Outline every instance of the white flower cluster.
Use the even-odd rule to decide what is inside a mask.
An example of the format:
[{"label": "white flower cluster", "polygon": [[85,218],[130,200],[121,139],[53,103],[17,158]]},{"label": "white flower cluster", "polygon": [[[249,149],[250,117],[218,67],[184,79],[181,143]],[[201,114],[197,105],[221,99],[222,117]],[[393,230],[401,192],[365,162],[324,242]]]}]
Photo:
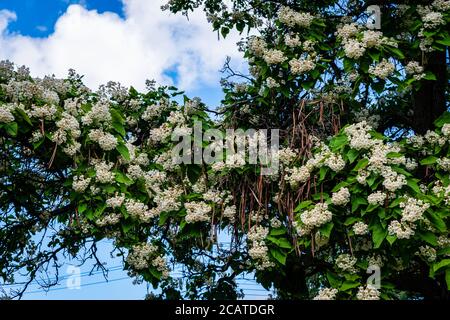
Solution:
[{"label": "white flower cluster", "polygon": [[280,148],[278,151],[278,157],[279,161],[283,164],[288,165],[296,159],[297,155],[296,151],[288,147],[284,148]]},{"label": "white flower cluster", "polygon": [[446,125],[445,123],[441,129],[442,134],[447,138],[449,138],[450,136],[450,124],[448,123],[446,123]]},{"label": "white flower cluster", "polygon": [[116,208],[121,207],[125,199],[125,195],[123,193],[119,195],[116,193],[117,194],[113,197],[107,199],[106,202],[107,207]]},{"label": "white flower cluster", "polygon": [[284,37],[284,41],[287,46],[290,47],[294,48],[295,47],[299,47],[301,44],[300,38],[297,35],[287,34]]},{"label": "white flower cluster", "polygon": [[110,226],[119,223],[121,216],[120,214],[110,214],[106,215],[101,218],[97,219],[95,223],[100,227]]},{"label": "white flower cluster", "polygon": [[142,114],[141,118],[146,121],[149,121],[156,117],[160,116],[162,112],[168,108],[168,102],[165,100],[161,100],[158,104],[154,104],[147,106],[146,110]]},{"label": "white flower cluster", "polygon": [[167,124],[169,123],[165,123],[160,126],[161,127],[151,129],[150,132],[150,141],[155,142],[163,142],[167,140],[171,135],[173,131],[171,127]]},{"label": "white flower cluster", "polygon": [[271,77],[267,77],[265,81],[265,84],[268,88],[273,89],[271,88],[276,88],[280,87],[280,85],[275,79]]},{"label": "white flower cluster", "polygon": [[151,192],[155,193],[160,192],[162,183],[166,180],[167,176],[166,172],[157,170],[151,170],[149,171],[144,173],[144,175],[145,185],[148,191]]},{"label": "white flower cluster", "polygon": [[107,123],[111,121],[112,117],[110,111],[110,107],[108,103],[101,101],[100,101],[93,106],[91,110],[82,117],[81,120],[84,125],[90,125],[96,122],[102,123],[105,122]]},{"label": "white flower cluster", "polygon": [[131,179],[136,180],[141,178],[144,177],[145,174],[141,167],[137,164],[132,164],[134,165],[129,165],[127,169],[127,176]]},{"label": "white flower cluster", "polygon": [[352,228],[355,235],[364,235],[368,233],[369,231],[368,226],[366,223],[359,221],[354,224]]},{"label": "white flower cluster", "polygon": [[345,24],[339,27],[336,32],[335,35],[339,38],[343,40],[356,36],[361,28],[361,26],[355,23],[351,23],[349,24]]},{"label": "white flower cluster", "polygon": [[426,6],[422,5],[417,5],[417,11],[421,17],[422,22],[423,26],[419,31],[418,35],[421,41],[419,46],[422,51],[427,52],[431,52],[435,50],[432,45],[434,40],[426,36],[426,32],[434,31],[438,31],[439,28],[446,25],[446,22],[444,14],[448,12],[450,6],[449,1],[443,0],[436,0]]},{"label": "white flower cluster", "polygon": [[386,198],[386,193],[385,193],[381,191],[377,191],[377,192],[372,193],[368,196],[367,200],[369,204],[382,206],[383,205],[384,205]]},{"label": "white flower cluster", "polygon": [[309,168],[306,166],[302,166],[300,167],[289,168],[285,171],[290,174],[285,176],[285,180],[291,184],[293,186],[297,186],[298,184],[299,183],[303,183],[307,181],[310,177],[311,172]]},{"label": "white flower cluster", "polygon": [[394,221],[391,221],[388,227],[388,231],[390,235],[394,235],[399,239],[408,239],[412,236],[413,236],[415,232],[412,227],[409,224],[405,223],[401,223],[396,220],[392,220]]},{"label": "white flower cluster", "polygon": [[116,137],[110,133],[105,132],[101,129],[92,129],[89,133],[88,135],[90,140],[99,144],[100,148],[103,150],[108,151],[112,150],[116,148],[118,144],[118,141]]},{"label": "white flower cluster", "polygon": [[397,43],[393,40],[384,36],[381,31],[367,30],[362,31],[362,37],[358,37],[362,28],[363,27],[355,23],[350,23],[342,25],[338,28],[335,34],[340,41],[342,42],[344,50],[345,55],[349,58],[358,59],[363,56],[368,48],[378,48],[383,45],[387,45],[396,47]]},{"label": "white flower cluster", "polygon": [[385,79],[389,76],[393,74],[395,72],[395,68],[394,64],[390,62],[386,59],[382,59],[382,61],[374,66],[370,66],[369,69],[369,74],[370,74],[377,77],[381,79]]},{"label": "white flower cluster", "polygon": [[374,286],[367,284],[366,287],[360,286],[358,289],[357,296],[356,296],[358,300],[379,300],[380,298],[380,294],[379,290],[374,287]]},{"label": "white flower cluster", "polygon": [[[407,184],[406,177],[393,170],[388,164],[402,164],[406,165],[407,160],[404,156],[395,158],[389,158],[386,156],[390,153],[398,153],[401,149],[394,144],[384,144],[382,140],[376,139],[372,139],[370,133],[371,128],[364,120],[362,122],[348,126],[344,130],[349,139],[349,145],[353,148],[358,150],[365,149],[370,149],[369,162],[368,170],[380,174],[384,178],[383,185],[388,191],[395,191]],[[359,173],[357,178],[359,183],[365,183],[368,173],[362,170]],[[415,168],[417,164],[413,160],[409,159],[408,167]]]},{"label": "white flower cluster", "polygon": [[223,217],[229,219],[231,223],[235,223],[234,222],[236,218],[237,209],[235,205],[230,205],[232,206],[226,206],[223,211]]},{"label": "white flower cluster", "polygon": [[304,225],[308,228],[318,227],[331,221],[332,219],[332,213],[328,209],[328,205],[325,203],[317,203],[313,209],[304,211],[300,216],[300,218]]},{"label": "white flower cluster", "polygon": [[334,192],[332,195],[332,199],[331,200],[333,204],[339,206],[343,206],[347,204],[350,200],[350,193],[348,189],[349,188],[341,187],[338,192]]},{"label": "white flower cluster", "polygon": [[141,221],[147,222],[152,216],[151,212],[146,204],[143,203],[139,201],[132,199],[126,199],[125,203],[125,207],[128,214],[132,217]]},{"label": "white flower cluster", "polygon": [[313,298],[313,300],[335,300],[338,290],[334,288],[322,288],[324,289],[320,289],[318,295]]},{"label": "white flower cluster", "polygon": [[344,133],[345,132],[349,139],[349,143],[350,147],[357,150],[368,149],[372,147],[374,142],[369,132],[373,129],[370,125],[368,125],[366,121],[362,121],[357,123],[350,125],[344,129]]},{"label": "white flower cluster", "polygon": [[10,104],[2,104],[4,105],[0,105],[0,123],[9,123],[14,121],[15,119],[12,113],[13,110],[14,112],[15,106],[16,105]]},{"label": "white flower cluster", "polygon": [[405,70],[406,74],[413,75],[420,74],[422,73],[424,69],[420,64],[419,62],[415,61],[411,61],[405,66]]},{"label": "white flower cluster", "polygon": [[402,209],[402,216],[401,221],[403,222],[412,223],[417,221],[423,218],[423,214],[430,206],[429,204],[422,201],[414,198],[408,197],[406,201],[405,201],[399,204]]},{"label": "white flower cluster", "polygon": [[357,261],[356,257],[352,256],[349,254],[341,254],[336,258],[335,262],[336,266],[340,269],[344,271],[349,271],[347,272],[355,273],[356,272],[355,265]]},{"label": "white flower cluster", "polygon": [[80,176],[74,176],[73,180],[72,187],[76,192],[81,193],[85,191],[89,185],[91,181],[91,178],[86,178],[82,175]]},{"label": "white flower cluster", "polygon": [[187,213],[185,217],[186,223],[190,223],[203,222],[209,221],[210,217],[208,216],[212,209],[210,205],[204,202],[188,202],[184,204]]},{"label": "white flower cluster", "polygon": [[388,190],[393,192],[400,189],[405,185],[407,184],[407,182],[406,177],[402,174],[400,174],[393,170],[389,167],[384,167],[381,172],[381,176],[382,175],[384,179],[382,185]]},{"label": "white flower cluster", "polygon": [[440,26],[441,25],[445,25],[446,23],[443,14],[439,12],[429,12],[424,17],[423,15],[422,20],[426,29],[434,29]]},{"label": "white flower cluster", "polygon": [[418,250],[415,254],[419,256],[425,260],[425,261],[430,262],[430,263],[435,261],[436,259],[436,249],[433,248],[429,246],[422,246],[420,247],[419,248],[419,252]]},{"label": "white flower cluster", "polygon": [[293,10],[288,7],[283,6],[278,13],[278,17],[279,21],[289,26],[289,27],[293,27],[297,26],[307,28],[305,27],[309,27],[314,19],[314,16],[309,13],[297,12]]},{"label": "white flower cluster", "polygon": [[248,47],[249,49],[255,56],[262,57],[267,49],[267,44],[262,38],[255,36],[253,36],[249,38],[248,43]]},{"label": "white flower cluster", "polygon": [[169,271],[166,260],[162,256],[158,255],[158,248],[154,245],[146,243],[142,244],[133,246],[130,252],[127,257],[126,261],[133,269],[138,270],[143,270],[151,267],[155,267],[158,271],[162,273],[162,278],[167,278],[169,275]]},{"label": "white flower cluster", "polygon": [[113,172],[110,171],[114,164],[112,163],[108,163],[103,161],[99,161],[94,164],[96,175],[96,180],[101,183],[109,183],[113,182],[115,177]]},{"label": "white flower cluster", "polygon": [[159,191],[156,195],[153,200],[157,205],[156,209],[158,214],[162,212],[166,212],[178,210],[181,208],[181,204],[179,198],[183,193],[183,189],[178,186],[170,187],[165,190]]},{"label": "white flower cluster", "polygon": [[283,63],[287,59],[284,55],[282,51],[275,49],[270,49],[265,51],[263,57],[264,61],[268,64],[278,64]]},{"label": "white flower cluster", "polygon": [[365,46],[360,42],[359,41],[354,39],[351,39],[344,42],[344,50],[345,54],[348,58],[357,59],[363,56],[366,50]]},{"label": "white flower cluster", "polygon": [[302,58],[300,59],[293,59],[289,61],[290,69],[291,67],[291,72],[295,75],[299,75],[310,71],[314,69],[316,65],[314,61],[307,59]]},{"label": "white flower cluster", "polygon": [[270,259],[268,255],[268,248],[265,243],[265,239],[269,233],[269,229],[262,226],[254,225],[248,232],[248,240],[251,241],[250,247],[248,252],[251,258],[255,261],[257,270],[263,270],[275,266],[275,265]]},{"label": "white flower cluster", "polygon": [[444,157],[442,158],[438,158],[436,161],[438,166],[442,169],[446,171],[450,171],[450,158]]}]

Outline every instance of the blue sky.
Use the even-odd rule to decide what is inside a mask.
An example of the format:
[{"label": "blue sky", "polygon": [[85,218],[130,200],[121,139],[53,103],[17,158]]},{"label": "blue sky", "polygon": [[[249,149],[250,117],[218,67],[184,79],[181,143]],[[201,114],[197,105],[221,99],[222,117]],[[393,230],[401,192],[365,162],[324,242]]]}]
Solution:
[{"label": "blue sky", "polygon": [[123,17],[123,6],[122,1],[118,0],[19,0],[0,0],[0,8],[9,10],[17,13],[17,21],[12,22],[8,28],[11,32],[16,32],[26,36],[37,37],[45,37],[54,32],[54,26],[57,20],[66,10],[70,4],[81,4],[88,9],[96,10],[100,13],[107,11],[113,12]]},{"label": "blue sky", "polygon": [[[0,59],[9,59],[15,63],[27,65],[35,77],[54,73],[57,77],[65,77],[69,68],[75,68],[80,74],[84,74],[88,86],[94,89],[100,84],[112,80],[143,89],[145,79],[154,79],[163,84],[175,84],[191,97],[198,96],[212,108],[219,105],[222,94],[219,84],[220,70],[227,55],[231,56],[238,69],[246,68],[235,44],[240,36],[230,35],[226,41],[219,41],[201,13],[191,16],[189,22],[183,17],[161,12],[159,8],[164,0],[59,0],[0,0]],[[110,257],[111,242],[105,241],[101,244],[103,254],[102,259],[111,269],[109,277],[112,282],[106,283],[101,273],[87,274],[93,265],[89,263],[81,268],[81,289],[66,289],[66,279],[48,293],[43,292],[37,283],[33,283],[23,299],[142,299],[147,291],[146,284],[135,285],[120,268],[121,261]],[[265,294],[254,282],[242,280],[243,287],[252,299],[264,298]],[[61,274],[66,277],[64,267]]]},{"label": "blue sky", "polygon": [[162,84],[173,84],[186,91],[189,96],[200,96],[204,102],[214,107],[219,104],[222,94],[219,86],[220,70],[227,56],[231,56],[237,70],[244,70],[246,65],[235,43],[242,37],[233,33],[225,39],[219,40],[201,11],[191,15],[189,21],[183,16],[161,11],[160,7],[167,0],[0,0],[0,59],[8,59],[18,64],[28,66],[35,77],[54,73],[57,77],[66,77],[68,69],[73,68],[79,73],[85,75],[86,84],[93,89],[111,80],[143,90],[146,79],[153,79]]}]

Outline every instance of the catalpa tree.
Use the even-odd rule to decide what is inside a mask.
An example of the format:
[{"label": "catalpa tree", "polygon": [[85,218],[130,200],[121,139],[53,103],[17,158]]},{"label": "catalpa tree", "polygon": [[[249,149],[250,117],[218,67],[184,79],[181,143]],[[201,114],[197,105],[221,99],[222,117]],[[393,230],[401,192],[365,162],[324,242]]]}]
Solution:
[{"label": "catalpa tree", "polygon": [[[450,115],[448,109],[448,61],[450,1],[263,1],[253,0],[211,1],[172,0],[163,9],[188,15],[192,10],[203,9],[215,30],[224,37],[230,32],[241,32],[244,39],[239,45],[249,65],[249,75],[234,71],[227,60],[224,70],[222,107],[214,110],[170,87],[158,87],[149,81],[146,93],[111,82],[94,92],[84,86],[80,76],[71,71],[67,79],[31,78],[27,69],[3,61],[0,67],[0,213],[0,273],[4,284],[14,283],[19,275],[26,278],[21,289],[5,292],[10,297],[21,297],[33,279],[53,269],[57,272],[63,255],[83,262],[93,258],[98,268],[105,268],[98,257],[98,242],[106,238],[114,240],[114,253],[122,258],[130,276],[160,288],[162,293],[151,298],[178,299],[235,299],[242,296],[235,279],[244,274],[254,274],[256,281],[283,299],[379,299],[448,298],[450,283],[449,203],[450,199]],[[280,147],[269,150],[268,163],[249,162],[254,145],[264,141],[273,147],[275,139]],[[231,143],[225,144],[227,129],[241,129],[254,134],[234,135]],[[200,150],[207,151],[216,161],[194,160]],[[201,139],[184,140],[184,144],[174,137],[190,137],[200,133]],[[181,281],[171,276],[175,268],[183,273]],[[58,277],[42,283],[46,288],[57,283]],[[380,30],[366,20],[379,18]],[[275,164],[277,169],[268,174],[263,168]],[[177,161],[180,150],[190,161]],[[366,11],[371,5],[375,16]],[[233,152],[240,146],[243,153]]]}]

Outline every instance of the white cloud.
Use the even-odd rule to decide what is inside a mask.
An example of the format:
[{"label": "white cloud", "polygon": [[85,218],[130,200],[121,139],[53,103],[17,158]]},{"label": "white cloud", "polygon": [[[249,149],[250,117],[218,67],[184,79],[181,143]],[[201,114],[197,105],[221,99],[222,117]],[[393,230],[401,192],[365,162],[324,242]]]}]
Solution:
[{"label": "white cloud", "polygon": [[161,83],[170,83],[170,79],[164,73],[173,69],[178,75],[177,85],[182,89],[194,89],[206,85],[210,86],[218,83],[220,76],[219,71],[227,55],[231,56],[238,68],[243,66],[242,54],[238,52],[236,42],[241,38],[236,34],[232,34],[226,39],[219,40],[201,11],[189,15],[189,21],[183,16],[161,11],[160,7],[167,0],[124,0],[124,18],[110,12],[99,13],[94,10],[88,10],[78,4],[70,5],[56,23],[54,33],[45,38],[35,38],[7,32],[8,23],[17,18],[14,13],[4,10],[0,11],[0,59],[9,59],[18,64],[23,64],[29,67],[34,75],[39,76],[54,74],[59,77],[65,77],[69,68],[74,68],[79,73],[85,75],[86,84],[93,88],[110,80],[118,81],[125,85],[132,85],[138,88],[143,88],[146,79],[154,79]]}]

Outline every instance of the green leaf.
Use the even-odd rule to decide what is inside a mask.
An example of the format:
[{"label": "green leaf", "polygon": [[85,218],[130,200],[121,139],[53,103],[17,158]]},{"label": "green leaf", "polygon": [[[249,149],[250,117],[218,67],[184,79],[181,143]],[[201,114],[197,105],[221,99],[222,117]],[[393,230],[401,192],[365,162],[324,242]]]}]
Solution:
[{"label": "green leaf", "polygon": [[369,51],[369,55],[374,61],[378,62],[380,57],[380,53],[378,52],[373,51]]},{"label": "green leaf", "polygon": [[329,222],[320,227],[320,229],[319,229],[321,234],[328,238],[330,238],[331,232],[334,226],[334,224],[333,222]]},{"label": "green leaf", "polygon": [[228,27],[222,27],[221,29],[221,33],[224,38],[227,38],[225,37],[229,34],[230,30]]},{"label": "green leaf", "polygon": [[303,209],[309,206],[313,203],[311,200],[305,200],[307,201],[303,201],[297,205],[297,206],[294,211],[295,212],[299,212]]},{"label": "green leaf", "polygon": [[117,182],[122,183],[128,185],[129,185],[133,184],[133,180],[132,180],[126,176],[126,175],[119,171],[115,171],[115,178]]},{"label": "green leaf", "polygon": [[186,173],[189,180],[192,184],[195,184],[200,177],[202,173],[202,169],[200,165],[188,165],[187,167],[187,171]]},{"label": "green leaf", "polygon": [[404,59],[405,57],[403,53],[397,48],[389,46],[385,46],[384,48],[394,56],[400,59]]},{"label": "green leaf", "polygon": [[358,161],[358,162],[354,168],[353,171],[358,171],[364,168],[368,165],[369,161],[367,158],[365,158]]},{"label": "green leaf", "polygon": [[417,183],[416,179],[407,179],[407,184],[414,192],[419,193],[420,193],[420,188]]},{"label": "green leaf", "polygon": [[435,254],[440,255],[449,255],[450,257],[450,247],[445,247],[447,248],[443,248],[436,251],[438,252]]},{"label": "green leaf", "polygon": [[386,239],[389,243],[391,245],[397,240],[397,236],[393,235],[389,235],[389,233],[386,237]]},{"label": "green leaf", "polygon": [[355,149],[350,149],[347,153],[347,157],[349,161],[349,163],[353,163],[359,155],[359,151]]},{"label": "green leaf", "polygon": [[432,73],[429,71],[427,71],[424,76],[423,79],[430,80],[437,80],[436,76]]},{"label": "green leaf", "polygon": [[292,244],[285,238],[277,238],[269,235],[265,238],[270,241],[276,245],[281,248],[290,249],[292,248]]},{"label": "green leaf", "polygon": [[441,128],[444,124],[449,123],[450,123],[450,112],[444,112],[439,118],[434,121],[434,125],[439,128]]},{"label": "green leaf", "polygon": [[446,38],[444,39],[437,40],[434,42],[441,44],[445,46],[450,46],[450,38]]},{"label": "green leaf", "polygon": [[386,157],[389,158],[398,158],[403,156],[403,154],[398,152],[391,152],[387,153]]},{"label": "green leaf", "polygon": [[335,192],[342,188],[342,187],[346,187],[346,186],[350,185],[350,183],[346,181],[343,181],[341,182],[334,187],[331,191],[331,192]]},{"label": "green leaf", "polygon": [[341,286],[339,290],[342,291],[347,291],[347,290],[355,288],[361,285],[359,282],[353,281],[345,281]]},{"label": "green leaf", "polygon": [[120,142],[117,146],[116,149],[121,155],[125,160],[130,161],[131,158],[130,155],[128,148],[126,147],[124,143]]},{"label": "green leaf", "polygon": [[159,226],[163,226],[167,221],[170,217],[170,213],[165,211],[161,213],[159,219],[160,217],[158,224]]},{"label": "green leaf", "polygon": [[331,149],[334,151],[342,147],[348,143],[348,139],[346,135],[342,134],[340,135],[338,135],[331,139],[330,144]]},{"label": "green leaf", "polygon": [[30,125],[32,125],[31,119],[29,117],[25,112],[25,111],[19,108],[16,108],[15,111]]},{"label": "green leaf", "polygon": [[361,196],[355,196],[357,197],[352,198],[351,205],[352,203],[352,212],[354,212],[358,209],[360,205],[366,205],[367,203],[367,199]]},{"label": "green leaf", "polygon": [[433,273],[436,273],[438,271],[442,268],[447,266],[450,265],[450,259],[444,259],[439,262],[434,264],[433,263],[432,269]]},{"label": "green leaf", "polygon": [[133,223],[129,220],[125,220],[121,225],[123,232],[126,233],[133,227]]},{"label": "green leaf", "polygon": [[11,122],[6,124],[5,123],[4,127],[7,133],[11,136],[16,137],[18,132],[18,124],[15,122]]},{"label": "green leaf", "polygon": [[347,226],[351,225],[356,222],[360,220],[359,218],[355,217],[349,217],[344,221],[344,225]]},{"label": "green leaf", "polygon": [[329,170],[329,168],[324,166],[323,165],[320,169],[319,174],[319,182],[323,181],[326,175],[326,174]]},{"label": "green leaf", "polygon": [[117,122],[113,122],[112,125],[112,126],[115,130],[118,133],[123,137],[125,137],[126,133],[126,132],[123,125],[122,124]]},{"label": "green leaf", "polygon": [[281,251],[274,249],[270,249],[270,252],[273,258],[275,258],[280,264],[285,265],[286,263],[287,254]]},{"label": "green leaf", "polygon": [[374,248],[376,249],[380,247],[387,234],[387,230],[384,230],[380,223],[377,223],[373,225],[372,231],[372,239],[374,244]]},{"label": "green leaf", "polygon": [[437,240],[437,238],[435,234],[429,231],[425,231],[427,232],[423,232],[417,233],[418,237],[429,244],[434,245],[432,246],[436,246],[438,245]]},{"label": "green leaf", "polygon": [[328,270],[326,275],[329,283],[331,287],[335,288],[339,288],[341,286],[342,280],[340,280],[338,276],[334,273]]},{"label": "green leaf", "polygon": [[439,215],[435,212],[433,212],[427,211],[427,216],[431,223],[441,232],[446,232],[447,230],[446,224],[445,223]]},{"label": "green leaf", "polygon": [[420,164],[423,165],[430,165],[436,163],[438,158],[434,156],[429,156],[425,158],[420,161]]},{"label": "green leaf", "polygon": [[83,214],[87,208],[87,204],[86,203],[82,203],[80,204],[79,204],[78,208],[78,212],[79,214]]},{"label": "green leaf", "polygon": [[112,108],[113,109],[110,109],[111,116],[112,120],[112,123],[118,123],[123,125],[124,123],[125,125],[125,120],[122,116],[117,110]]},{"label": "green leaf", "polygon": [[285,228],[281,227],[280,228],[272,229],[271,230],[269,234],[270,235],[274,236],[286,234],[286,232],[287,232]]},{"label": "green leaf", "polygon": [[350,59],[344,58],[343,60],[344,66],[344,70],[347,72],[349,72],[354,69],[354,65],[352,61]]}]

